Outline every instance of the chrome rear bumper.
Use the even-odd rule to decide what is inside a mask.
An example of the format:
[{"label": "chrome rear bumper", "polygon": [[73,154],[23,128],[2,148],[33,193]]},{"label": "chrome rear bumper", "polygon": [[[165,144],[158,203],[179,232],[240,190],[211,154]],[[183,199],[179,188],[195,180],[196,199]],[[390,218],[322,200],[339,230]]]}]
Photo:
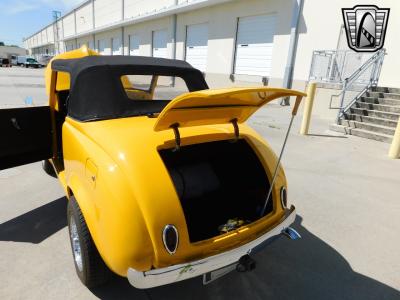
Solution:
[{"label": "chrome rear bumper", "polygon": [[191,262],[153,270],[142,272],[129,268],[127,276],[130,284],[137,288],[142,289],[150,288],[164,285],[180,281],[199,276],[218,269],[237,263],[241,257],[259,251],[273,239],[284,233],[285,235],[285,230],[294,222],[296,215],[296,211],[293,205],[287,212],[286,217],[275,227],[256,239],[246,244],[225,252],[199,260]]}]

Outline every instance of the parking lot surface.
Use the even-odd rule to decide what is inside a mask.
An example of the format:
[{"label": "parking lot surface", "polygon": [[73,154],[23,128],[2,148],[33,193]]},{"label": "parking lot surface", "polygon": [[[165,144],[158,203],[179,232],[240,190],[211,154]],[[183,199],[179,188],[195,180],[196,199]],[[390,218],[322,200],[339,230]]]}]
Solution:
[{"label": "parking lot surface", "polygon": [[[298,134],[301,120],[301,114],[296,120],[283,160],[289,184],[289,202],[296,206],[298,215],[294,226],[304,238],[292,242],[283,237],[255,256],[257,267],[254,272],[242,274],[234,272],[206,286],[202,285],[201,278],[194,279],[144,291],[135,289],[129,285],[126,279],[117,277],[108,284],[100,288],[89,290],[82,285],[75,273],[66,224],[66,200],[56,179],[49,177],[42,170],[39,162],[0,172],[0,299],[241,299],[400,299],[400,196],[400,161],[387,158],[388,144],[335,133],[328,131],[329,121],[313,118],[311,126],[311,134],[305,137]],[[47,101],[44,90],[43,70],[28,70],[20,68],[0,69],[0,108],[31,105],[44,105]],[[290,110],[274,103],[260,110],[248,123],[265,138],[278,153],[289,121]]]}]

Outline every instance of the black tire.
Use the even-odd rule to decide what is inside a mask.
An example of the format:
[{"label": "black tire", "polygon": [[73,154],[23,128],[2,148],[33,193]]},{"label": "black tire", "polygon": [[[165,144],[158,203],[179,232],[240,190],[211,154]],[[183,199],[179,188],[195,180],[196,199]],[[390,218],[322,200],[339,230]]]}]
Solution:
[{"label": "black tire", "polygon": [[[75,268],[79,278],[84,285],[89,288],[93,288],[104,284],[111,278],[112,274],[102,259],[93,241],[87,226],[83,215],[75,198],[72,195],[68,204],[68,208],[67,212],[69,233]],[[81,266],[78,265],[74,249],[73,234],[72,235],[73,222],[75,222],[78,238],[74,240],[79,241],[81,257]]]},{"label": "black tire", "polygon": [[57,178],[57,175],[55,170],[53,166],[48,160],[44,160],[43,162],[42,160],[42,167],[46,174],[47,174],[52,177]]}]

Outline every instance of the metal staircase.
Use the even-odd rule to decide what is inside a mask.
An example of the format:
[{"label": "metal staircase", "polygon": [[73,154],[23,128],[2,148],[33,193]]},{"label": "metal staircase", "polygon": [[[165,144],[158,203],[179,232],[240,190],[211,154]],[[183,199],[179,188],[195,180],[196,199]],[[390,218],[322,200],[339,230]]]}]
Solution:
[{"label": "metal staircase", "polygon": [[378,51],[363,64],[350,76],[342,81],[342,91],[337,95],[332,96],[331,103],[334,97],[338,97],[340,101],[338,114],[336,124],[331,124],[330,129],[332,130],[389,143],[392,141],[395,130],[400,117],[400,89],[396,88],[380,87],[377,86],[378,81],[385,54],[385,50],[383,49]]},{"label": "metal staircase", "polygon": [[366,91],[346,110],[338,121],[338,124],[334,124],[329,127],[333,130],[361,137],[389,143],[391,143],[398,122],[400,118],[400,88],[377,87],[373,86]]}]

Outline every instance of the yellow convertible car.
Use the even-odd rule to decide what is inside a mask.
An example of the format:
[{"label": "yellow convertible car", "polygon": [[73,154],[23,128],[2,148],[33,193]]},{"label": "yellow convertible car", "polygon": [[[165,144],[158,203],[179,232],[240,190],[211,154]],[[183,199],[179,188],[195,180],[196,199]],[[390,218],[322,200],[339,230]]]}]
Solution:
[{"label": "yellow convertible car", "polygon": [[[3,136],[0,148],[0,170],[44,159],[44,169],[50,174],[57,176],[68,198],[68,227],[76,271],[83,284],[91,288],[106,282],[112,273],[127,277],[130,283],[137,288],[148,288],[167,284],[202,275],[205,285],[232,270],[243,272],[254,269],[255,265],[252,255],[278,236],[285,235],[293,239],[300,237],[290,226],[296,217],[295,208],[287,203],[287,184],[284,172],[271,147],[244,122],[262,106],[279,97],[295,96],[294,116],[304,93],[296,91],[269,87],[209,89],[202,73],[183,61],[146,57],[100,56],[90,50],[84,48],[56,56],[46,69],[46,86],[50,105],[42,107],[29,107],[0,110],[0,126]],[[188,92],[175,96],[167,90],[172,79]]]}]

